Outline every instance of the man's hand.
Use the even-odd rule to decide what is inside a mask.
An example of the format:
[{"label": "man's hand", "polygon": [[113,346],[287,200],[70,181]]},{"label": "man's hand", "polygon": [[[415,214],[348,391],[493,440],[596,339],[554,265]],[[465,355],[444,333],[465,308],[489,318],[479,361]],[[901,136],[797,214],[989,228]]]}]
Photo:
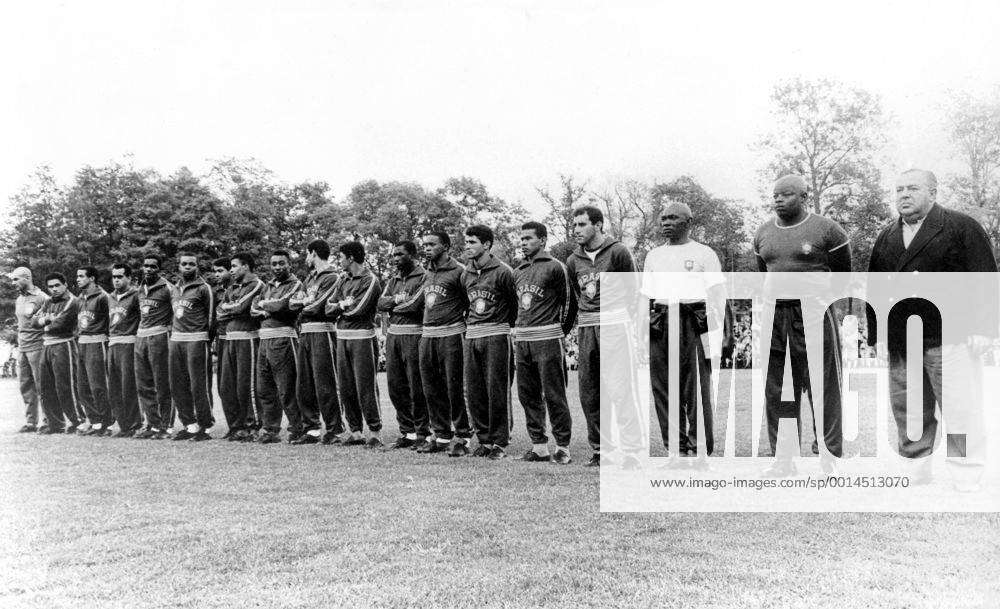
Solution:
[{"label": "man's hand", "polygon": [[398,304],[406,300],[407,296],[406,292],[402,292],[395,294],[393,297],[394,303]]}]

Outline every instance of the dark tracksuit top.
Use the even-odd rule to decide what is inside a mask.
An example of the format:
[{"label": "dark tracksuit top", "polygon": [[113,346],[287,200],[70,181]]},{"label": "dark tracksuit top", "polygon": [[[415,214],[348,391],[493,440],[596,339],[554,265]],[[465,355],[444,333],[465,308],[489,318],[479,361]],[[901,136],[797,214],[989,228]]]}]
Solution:
[{"label": "dark tracksuit top", "polygon": [[259,428],[262,421],[262,414],[255,398],[257,391],[257,355],[259,348],[259,320],[251,315],[251,305],[266,285],[254,273],[247,273],[240,282],[234,279],[226,289],[217,307],[216,317],[225,327],[226,334],[221,342],[219,370],[219,394],[229,430],[233,432]]},{"label": "dark tracksuit top", "polygon": [[362,431],[362,422],[367,423],[370,432],[378,432],[381,427],[376,378],[378,356],[375,329],[375,320],[378,298],[382,291],[380,280],[369,268],[363,267],[357,275],[346,274],[327,303],[325,309],[326,314],[337,318],[337,365],[341,404],[343,405],[350,430],[356,433]]},{"label": "dark tracksuit top", "polygon": [[109,333],[107,362],[108,376],[108,395],[112,414],[122,431],[138,429],[141,425],[142,419],[138,402],[134,366],[134,347],[140,319],[139,306],[139,294],[135,287],[131,287],[121,293],[114,291],[108,294],[109,312]]},{"label": "dark tracksuit top", "polygon": [[303,292],[299,293],[291,304],[293,308],[300,309],[298,355],[300,368],[298,378],[298,403],[305,431],[320,430],[322,418],[328,431],[338,435],[343,432],[343,423],[337,389],[335,365],[336,359],[336,336],[335,319],[325,314],[326,301],[337,288],[342,275],[333,268],[329,266],[319,271],[311,270],[303,282]]},{"label": "dark tracksuit top", "polygon": [[510,359],[511,354],[510,331],[517,315],[518,303],[512,268],[488,253],[481,267],[471,260],[461,278],[470,304],[467,320],[466,339],[464,343],[464,374],[472,424],[480,444],[504,447],[509,443],[510,421],[510,408],[509,393],[512,374]]},{"label": "dark tracksuit top", "polygon": [[[385,341],[386,375],[390,400],[395,408],[400,434],[423,439],[430,435],[429,418],[419,370],[419,344],[422,331],[424,299],[422,287],[426,277],[426,271],[422,265],[417,264],[404,276],[398,273],[389,279],[378,302],[378,311],[388,313],[389,325]],[[396,301],[398,295],[401,301]]]},{"label": "dark tracksuit top", "polygon": [[301,421],[297,399],[298,356],[297,351],[298,336],[295,327],[299,313],[291,309],[289,302],[294,295],[302,291],[302,283],[293,275],[289,274],[284,280],[273,279],[266,283],[261,293],[256,297],[251,309],[254,314],[262,318],[259,333],[261,341],[257,364],[258,384],[264,429],[273,434],[280,433],[282,411],[288,419],[289,433],[297,434],[301,432]]},{"label": "dark tracksuit top", "polygon": [[[629,452],[638,452],[641,448],[641,428],[638,424],[635,387],[632,379],[636,364],[633,358],[634,346],[626,326],[635,303],[626,301],[627,293],[602,293],[599,279],[602,272],[634,273],[637,269],[633,256],[624,245],[607,236],[592,260],[582,246],[571,253],[566,263],[578,301],[578,371],[580,403],[587,422],[589,444],[593,450],[599,451],[601,444],[600,421],[600,407],[602,390],[617,407],[615,411],[621,431],[622,448]],[[601,381],[602,364],[599,354],[603,331],[605,344],[621,345],[614,350],[615,357],[605,361],[605,381]]]},{"label": "dark tracksuit top", "polygon": [[541,251],[534,258],[520,264],[515,271],[515,281],[518,298],[518,316],[513,333],[519,400],[525,410],[528,434],[533,444],[540,445],[548,443],[545,433],[546,405],[556,445],[562,448],[568,447],[571,434],[571,418],[565,394],[567,380],[562,340],[572,327],[576,313],[576,299],[566,267],[547,252]]},{"label": "dark tracksuit top", "polygon": [[169,371],[172,399],[182,424],[186,426],[197,424],[203,431],[215,424],[211,411],[211,398],[210,371],[211,363],[209,338],[214,320],[214,291],[202,277],[198,276],[186,283],[178,283],[173,289],[172,306],[174,313],[169,345],[170,366]]},{"label": "dark tracksuit top", "polygon": [[40,389],[42,408],[51,428],[57,430],[64,428],[64,419],[74,426],[85,420],[85,414],[78,399],[76,378],[77,350],[74,339],[77,331],[77,321],[82,302],[67,291],[61,298],[52,297],[39,309],[34,318],[35,326],[44,328],[41,385]]},{"label": "dark tracksuit top", "polygon": [[78,339],[78,359],[77,376],[78,394],[81,404],[91,423],[105,427],[112,425],[114,421],[109,406],[107,380],[107,348],[109,321],[109,298],[107,293],[97,285],[94,290],[80,295],[81,307],[78,317],[79,334]]},{"label": "dark tracksuit top", "polygon": [[468,298],[461,279],[465,267],[450,257],[446,257],[440,264],[430,263],[427,268],[423,291],[424,299],[424,312],[422,336],[419,346],[419,363],[424,394],[427,401],[431,426],[438,441],[447,442],[455,435],[464,439],[472,436],[464,394],[463,345],[462,335],[466,328],[465,319],[468,307]]}]

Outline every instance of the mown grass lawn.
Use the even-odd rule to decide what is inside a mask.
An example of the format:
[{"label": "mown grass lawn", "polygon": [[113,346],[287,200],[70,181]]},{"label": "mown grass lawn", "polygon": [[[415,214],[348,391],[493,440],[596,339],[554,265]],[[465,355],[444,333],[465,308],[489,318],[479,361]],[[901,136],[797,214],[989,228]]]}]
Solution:
[{"label": "mown grass lawn", "polygon": [[[564,466],[499,462],[318,446],[242,445],[216,441],[196,444],[14,434],[22,420],[16,382],[3,381],[0,393],[0,607],[326,607],[333,606],[522,607],[634,606],[683,607],[995,607],[1000,605],[1000,519],[994,515],[746,514],[599,514],[598,474],[581,466],[589,455],[574,381],[570,389],[574,418],[574,465]],[[528,448],[521,415],[517,415],[514,455]],[[382,378],[386,430],[396,430]]]}]

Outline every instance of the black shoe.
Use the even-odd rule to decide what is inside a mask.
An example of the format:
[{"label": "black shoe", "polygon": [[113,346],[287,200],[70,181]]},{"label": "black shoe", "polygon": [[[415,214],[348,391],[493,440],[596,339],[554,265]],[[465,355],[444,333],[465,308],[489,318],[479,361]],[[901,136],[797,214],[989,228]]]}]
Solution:
[{"label": "black shoe", "polygon": [[136,431],[129,429],[121,430],[111,436],[113,438],[127,438],[134,437]]},{"label": "black shoe", "polygon": [[409,448],[409,450],[416,452],[420,452],[420,449],[424,447],[428,442],[428,438],[424,437],[425,438],[419,438],[419,436]]},{"label": "black shoe", "polygon": [[488,457],[491,452],[492,447],[481,444],[471,453],[471,457]]},{"label": "black shoe", "polygon": [[448,451],[448,444],[434,440],[427,440],[421,448],[416,451],[419,453],[428,454]]},{"label": "black shoe", "polygon": [[176,432],[170,439],[174,441],[180,441],[189,440],[195,436],[196,434],[187,430],[182,428],[182,429]]},{"label": "black shoe", "polygon": [[64,430],[60,428],[54,428],[50,426],[42,426],[37,433],[41,435],[63,434]]},{"label": "black shoe", "polygon": [[32,424],[26,424],[18,430],[18,433],[30,433],[37,432],[38,430],[37,426]]},{"label": "black shoe", "polygon": [[557,464],[564,465],[570,464],[572,460],[569,453],[566,449],[560,447],[553,453],[552,457],[552,461]]},{"label": "black shoe", "polygon": [[355,436],[352,434],[349,438],[343,439],[341,443],[345,446],[358,446],[365,445],[366,441],[363,437]]},{"label": "black shoe", "polygon": [[148,428],[144,428],[133,434],[133,439],[150,439],[154,436],[156,432]]},{"label": "black shoe", "polygon": [[219,439],[229,441],[234,441],[233,439],[237,432],[237,430],[231,428]]},{"label": "black shoe", "polygon": [[365,448],[372,450],[383,448],[384,444],[380,438],[374,436],[369,438],[365,444]]},{"label": "black shoe", "polygon": [[490,451],[487,457],[490,460],[498,461],[507,458],[507,455],[503,448],[499,446],[494,446]]},{"label": "black shoe", "polygon": [[49,433],[50,427],[48,424],[44,424],[38,427],[38,433],[46,434]]},{"label": "black shoe", "polygon": [[532,450],[526,451],[519,460],[529,462],[551,462],[552,458],[550,455],[542,456],[539,455]]},{"label": "black shoe", "polygon": [[69,434],[75,434],[77,433],[79,428],[79,424],[74,424],[65,428],[65,429],[64,433]]},{"label": "black shoe", "polygon": [[600,453],[594,453],[585,465],[585,467],[601,467],[601,458]]},{"label": "black shoe", "polygon": [[263,431],[256,437],[256,442],[262,444],[280,443],[281,441],[277,434],[267,431]]},{"label": "black shoe", "polygon": [[404,449],[411,448],[417,442],[404,436],[399,436],[393,443],[388,446],[389,449]]},{"label": "black shoe", "polygon": [[325,445],[338,445],[342,443],[342,440],[339,433],[332,431],[327,431],[322,437],[321,443]]},{"label": "black shoe", "polygon": [[200,430],[191,437],[188,441],[195,442],[199,442],[211,440],[213,439],[211,435],[205,430]]},{"label": "black shoe", "polygon": [[292,443],[296,441],[306,434],[303,432],[295,432],[289,431],[287,439],[288,443]]},{"label": "black shoe", "polygon": [[459,440],[454,442],[448,451],[448,457],[461,457],[469,455],[469,450],[467,444],[467,442]]},{"label": "black shoe", "polygon": [[792,461],[783,461],[776,461],[773,463],[762,472],[760,476],[762,478],[785,478],[797,475],[797,469]]},{"label": "black shoe", "polygon": [[320,439],[319,436],[315,436],[308,433],[304,433],[298,437],[293,440],[291,439],[289,440],[289,444],[298,445],[315,444],[319,443]]}]

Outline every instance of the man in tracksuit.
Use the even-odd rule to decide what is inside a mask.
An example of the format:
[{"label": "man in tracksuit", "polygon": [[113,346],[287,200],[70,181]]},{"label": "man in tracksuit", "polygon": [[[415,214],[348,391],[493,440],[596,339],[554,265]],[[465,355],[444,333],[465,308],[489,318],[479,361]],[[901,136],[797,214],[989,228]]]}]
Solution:
[{"label": "man in tracksuit", "polygon": [[[547,229],[542,223],[532,221],[522,224],[521,249],[525,259],[515,270],[515,281],[519,304],[518,315],[513,333],[518,396],[526,414],[527,430],[533,445],[521,458],[525,461],[553,461],[560,464],[570,464],[569,446],[571,435],[571,417],[566,398],[567,377],[563,339],[572,327],[576,313],[576,299],[566,267],[546,251]],[[545,433],[546,405],[557,450],[550,456]]]},{"label": "man in tracksuit", "polygon": [[48,300],[48,296],[33,284],[31,271],[26,267],[17,267],[7,276],[13,281],[19,292],[15,304],[15,313],[18,326],[17,333],[19,359],[18,370],[20,390],[25,406],[25,424],[18,430],[23,433],[39,431],[38,418],[41,369],[43,350],[43,330],[33,323],[32,318]]},{"label": "man in tracksuit", "polygon": [[97,269],[89,266],[77,270],[77,285],[79,289],[80,310],[78,316],[78,347],[77,378],[78,398],[92,426],[83,435],[111,435],[110,428],[114,422],[113,414],[109,406],[107,379],[107,349],[109,318],[109,306],[108,295],[97,283]]},{"label": "man in tracksuit", "polygon": [[229,430],[225,437],[229,441],[243,442],[250,441],[261,428],[263,417],[257,397],[257,355],[260,345],[258,319],[251,315],[252,301],[263,291],[265,284],[254,273],[254,259],[249,253],[241,252],[234,255],[231,260],[231,280],[217,308],[217,316],[225,325],[226,332],[219,357],[219,392],[225,417]]},{"label": "man in tracksuit", "polygon": [[[217,312],[218,306],[223,300],[226,290],[232,282],[230,269],[231,259],[226,257],[216,259],[213,263],[210,282],[213,292],[213,298],[216,308],[213,325],[210,331],[210,342],[215,362],[221,362],[222,349],[225,338],[226,322],[219,319]],[[213,382],[217,388],[221,379],[221,365],[217,365],[214,382],[210,374],[210,389]],[[227,436],[231,433],[227,430]],[[210,361],[210,371],[212,366]]]},{"label": "man in tracksuit", "polygon": [[136,334],[140,320],[138,291],[131,285],[131,269],[125,264],[117,263],[112,266],[112,282],[114,289],[109,295],[109,332],[107,361],[108,381],[108,394],[111,411],[118,424],[119,430],[113,437],[121,438],[132,437],[141,426],[142,422],[138,401],[134,367],[134,347],[136,343]]},{"label": "man in tracksuit", "polygon": [[40,433],[74,433],[85,418],[85,414],[78,400],[75,369],[77,365],[77,358],[75,337],[80,300],[69,293],[65,276],[60,273],[51,273],[46,278],[46,286],[51,297],[32,318],[35,326],[43,329],[43,351],[40,384],[40,393],[42,408],[49,427]]},{"label": "man in tracksuit", "polygon": [[169,376],[172,399],[182,426],[171,438],[176,441],[202,441],[212,439],[207,430],[214,425],[211,396],[211,361],[209,333],[212,326],[215,307],[213,290],[198,272],[198,256],[182,252],[178,258],[178,267],[181,278],[174,287],[172,300],[173,318],[168,350],[169,356]]},{"label": "man in tracksuit", "polygon": [[146,427],[135,435],[135,439],[165,439],[170,437],[168,430],[173,426],[174,414],[170,391],[168,341],[172,320],[171,298],[173,286],[160,276],[161,258],[155,255],[145,255],[142,262],[143,282],[138,288],[139,296],[140,320],[136,336],[134,355],[135,376],[140,407],[146,422]]},{"label": "man in tracksuit", "polygon": [[[619,424],[623,426],[621,437],[626,456],[622,467],[632,468],[638,465],[637,453],[642,449],[635,388],[631,381],[636,365],[633,357],[634,347],[628,311],[635,311],[635,302],[626,302],[626,294],[601,293],[599,278],[602,272],[634,273],[637,269],[633,257],[625,245],[603,234],[604,218],[601,209],[588,205],[576,209],[574,213],[574,238],[580,247],[571,253],[566,264],[578,302],[578,371],[580,403],[587,423],[588,441],[594,453],[586,465],[593,468],[601,465],[602,436],[600,427],[602,398],[608,408],[614,405]],[[600,350],[603,332],[605,344],[617,346],[615,356],[602,363],[607,370],[603,376]]]},{"label": "man in tracksuit", "polygon": [[430,433],[427,405],[422,386],[419,367],[419,346],[423,320],[423,284],[426,274],[424,267],[415,260],[417,249],[414,241],[404,240],[394,245],[392,257],[398,273],[390,278],[378,302],[378,310],[389,314],[389,323],[385,342],[386,374],[390,399],[395,409],[401,435],[388,448],[415,450],[424,444]]},{"label": "man in tracksuit", "polygon": [[420,453],[448,452],[449,456],[459,457],[469,454],[467,443],[472,434],[466,407],[463,383],[463,337],[468,301],[466,292],[461,280],[464,267],[447,254],[451,244],[449,235],[443,232],[433,232],[423,237],[423,251],[428,263],[423,291],[424,299],[424,313],[422,335],[419,347],[420,374],[435,438],[417,449]]},{"label": "man in tracksuit", "polygon": [[474,225],[465,229],[465,253],[467,264],[462,280],[470,304],[464,346],[464,374],[470,413],[479,444],[472,456],[497,460],[505,458],[510,434],[510,384],[512,376],[510,330],[517,317],[518,302],[512,269],[492,255],[490,251],[494,242],[494,233],[488,226]]},{"label": "man in tracksuit", "polygon": [[275,250],[270,259],[272,276],[256,299],[251,308],[251,314],[261,320],[260,335],[260,351],[257,360],[258,393],[263,416],[263,427],[255,441],[265,444],[280,442],[282,411],[288,419],[289,443],[301,436],[301,422],[296,392],[298,371],[298,335],[295,329],[298,313],[290,308],[290,300],[302,290],[302,284],[290,271],[290,254],[284,250]]},{"label": "man in tracksuit", "polygon": [[330,245],[324,239],[315,239],[307,245],[305,258],[310,270],[303,283],[303,291],[295,296],[290,302],[292,308],[299,311],[299,333],[298,356],[300,367],[298,378],[298,403],[305,433],[294,443],[299,444],[312,444],[320,441],[321,429],[321,417],[327,431],[322,436],[323,444],[339,444],[344,430],[337,390],[335,363],[336,335],[334,320],[325,314],[325,304],[337,286],[340,275],[329,263]]},{"label": "man in tracksuit", "polygon": [[[327,302],[325,309],[326,314],[337,319],[337,365],[340,395],[350,430],[350,437],[343,442],[347,445],[364,444],[369,450],[384,446],[380,437],[381,423],[376,376],[378,356],[378,344],[374,327],[378,297],[381,292],[381,284],[378,278],[365,263],[365,251],[361,242],[351,241],[339,247],[340,263],[345,275]],[[368,425],[369,437],[366,442],[362,434],[362,421]]]}]

